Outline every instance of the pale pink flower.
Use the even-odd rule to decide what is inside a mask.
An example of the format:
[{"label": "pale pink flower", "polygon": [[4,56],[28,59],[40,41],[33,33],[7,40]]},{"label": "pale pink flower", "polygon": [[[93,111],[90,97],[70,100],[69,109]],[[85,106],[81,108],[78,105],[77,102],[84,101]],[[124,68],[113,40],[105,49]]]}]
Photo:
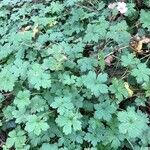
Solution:
[{"label": "pale pink flower", "polygon": [[117,10],[122,14],[126,13],[128,9],[126,6],[126,3],[122,2],[118,2],[117,5]]},{"label": "pale pink flower", "polygon": [[110,3],[108,6],[109,9],[114,9],[115,8],[117,4],[115,3]]}]

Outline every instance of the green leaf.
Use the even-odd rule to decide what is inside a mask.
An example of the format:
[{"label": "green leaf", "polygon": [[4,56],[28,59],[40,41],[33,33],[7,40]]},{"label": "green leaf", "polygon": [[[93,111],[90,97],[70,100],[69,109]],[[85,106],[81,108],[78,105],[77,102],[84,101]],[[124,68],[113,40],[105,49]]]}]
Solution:
[{"label": "green leaf", "polygon": [[131,36],[127,31],[128,27],[126,22],[124,21],[122,21],[114,25],[112,25],[110,26],[109,31],[107,34],[107,38],[111,38],[112,39],[119,44],[124,44],[126,47],[126,44],[128,44],[131,37]]},{"label": "green leaf", "polygon": [[96,67],[98,66],[98,61],[91,57],[92,58],[83,57],[82,58],[77,61],[77,62],[79,66],[81,71],[83,72],[87,71],[92,70]]},{"label": "green leaf", "polygon": [[144,4],[148,7],[150,7],[150,0],[144,0]]},{"label": "green leaf", "polygon": [[128,10],[125,14],[125,16],[127,16],[130,21],[132,21],[136,19],[137,19],[139,13],[137,12],[135,8],[136,8],[135,4],[133,3],[127,3],[127,6]]},{"label": "green leaf", "polygon": [[26,61],[24,61],[20,59],[16,59],[14,62],[14,65],[10,68],[10,72],[11,72],[17,77],[22,76],[20,77],[26,78],[26,74],[29,63]]},{"label": "green leaf", "polygon": [[42,67],[43,66],[37,63],[34,63],[31,67],[29,71],[28,72],[28,78],[29,82],[35,89],[39,90],[40,88],[41,87],[46,88],[51,87],[51,78],[50,74],[45,71]]},{"label": "green leaf", "polygon": [[24,131],[20,129],[15,129],[17,130],[11,130],[13,131],[9,132],[8,136],[10,137],[7,138],[6,145],[9,149],[10,148],[13,146],[15,146],[16,150],[18,148],[23,148],[23,146],[25,146],[26,139],[25,132]]},{"label": "green leaf", "polygon": [[11,73],[9,69],[11,68],[7,67],[9,68],[5,67],[5,69],[4,67],[0,73],[0,82],[1,80],[0,85],[0,91],[4,90],[4,91],[8,92],[6,91],[12,91],[15,85],[15,83],[17,79],[14,75],[14,74]]},{"label": "green leaf", "polygon": [[44,99],[40,96],[34,96],[31,100],[30,106],[31,110],[32,113],[39,112],[48,111],[48,106],[45,99]]},{"label": "green leaf", "polygon": [[42,64],[43,66],[43,68],[52,70],[52,71],[56,70],[60,70],[64,67],[62,67],[62,62],[57,61],[55,58],[51,57],[47,58],[49,59],[44,59],[44,63]]},{"label": "green leaf", "polygon": [[[14,43],[15,42],[17,44],[22,43],[23,44],[30,43],[32,39],[32,32],[30,31],[25,31],[23,32],[19,32],[15,35],[17,39],[17,41],[14,41],[14,39],[12,39]],[[13,37],[12,36],[12,38],[13,38]]]},{"label": "green leaf", "polygon": [[46,131],[49,127],[49,126],[46,121],[48,119],[44,118],[43,119],[35,115],[31,115],[29,116],[28,116],[27,120],[28,120],[25,127],[25,130],[30,133],[30,132],[34,132],[38,137],[40,135],[42,131]]},{"label": "green leaf", "polygon": [[91,16],[88,15],[90,14],[87,14],[83,8],[75,8],[77,9],[72,9],[72,21],[75,22],[85,19]]},{"label": "green leaf", "polygon": [[13,106],[9,106],[3,109],[3,111],[4,119],[5,117],[6,121],[10,120],[14,117],[13,116],[12,112],[17,109]]},{"label": "green leaf", "polygon": [[112,80],[112,85],[109,86],[109,91],[110,89],[111,93],[115,94],[116,98],[120,101],[123,100],[124,96],[126,98],[129,96],[124,84],[125,83],[121,80],[119,80],[115,78]]},{"label": "green leaf", "polygon": [[0,60],[1,60],[9,56],[13,51],[13,50],[10,45],[11,44],[7,43],[2,46],[0,44]]},{"label": "green leaf", "polygon": [[18,110],[13,110],[12,113],[13,117],[16,118],[15,123],[22,124],[20,123],[25,123],[27,120],[27,116],[28,118],[29,113],[27,113],[25,109],[20,109]]},{"label": "green leaf", "polygon": [[81,0],[65,0],[65,5],[68,6],[72,6],[79,1]]},{"label": "green leaf", "polygon": [[111,128],[107,128],[105,135],[104,134],[105,140],[103,141],[104,145],[111,144],[111,148],[118,149],[121,145],[124,140],[124,135],[120,134],[119,129],[115,127],[114,129],[111,125]]},{"label": "green leaf", "polygon": [[55,144],[43,143],[41,148],[39,149],[42,150],[50,150],[50,149],[54,150],[58,150],[58,148],[57,144]]},{"label": "green leaf", "polygon": [[56,109],[57,108],[58,113],[61,115],[65,114],[66,112],[71,110],[74,109],[73,103],[72,103],[70,98],[68,97],[57,97],[53,100],[55,100],[51,105],[51,107]]},{"label": "green leaf", "polygon": [[146,98],[142,97],[137,97],[135,100],[136,105],[139,106],[147,106],[145,105],[146,101]]},{"label": "green leaf", "polygon": [[137,65],[137,68],[134,68],[131,72],[131,76],[132,74],[135,78],[136,77],[137,82],[139,83],[148,82],[150,77],[150,70],[146,65],[145,63],[141,63]]},{"label": "green leaf", "polygon": [[149,81],[147,82],[146,82],[142,85],[143,87],[146,91],[145,90],[146,96],[147,97],[149,97],[150,95],[150,81]]},{"label": "green leaf", "polygon": [[105,129],[103,125],[99,124],[97,128],[95,129],[91,128],[91,125],[88,129],[88,131],[85,136],[84,139],[90,143],[94,146],[96,146],[99,142],[103,141],[104,137],[104,135],[103,137]]},{"label": "green leaf", "polygon": [[99,39],[104,39],[106,35],[107,31],[108,26],[109,28],[109,23],[106,21],[104,17],[101,17],[97,23],[98,24],[94,23],[96,24],[88,24],[87,29],[85,33],[86,33],[84,37],[84,41],[87,42],[98,42]]},{"label": "green leaf", "polygon": [[98,55],[99,59],[99,63],[102,71],[104,71],[105,67],[105,56],[103,52],[101,50],[99,53],[99,57]]},{"label": "green leaf", "polygon": [[135,58],[135,55],[132,53],[127,53],[129,54],[123,55],[122,54],[121,59],[122,63],[121,61],[122,66],[127,67],[132,67],[139,63],[140,63],[139,59]]},{"label": "green leaf", "polygon": [[148,129],[148,125],[146,125],[150,122],[149,121],[146,115],[144,114],[140,111],[135,112],[135,109],[133,107],[129,107],[128,106],[127,111],[118,112],[118,120],[120,121],[119,128],[120,133],[127,135],[130,138],[134,138],[142,136],[143,132]]},{"label": "green leaf", "polygon": [[4,101],[4,99],[5,99],[3,94],[1,92],[0,95],[0,103]]},{"label": "green leaf", "polygon": [[110,121],[112,117],[112,114],[116,112],[116,108],[114,104],[109,102],[109,100],[104,101],[106,102],[102,102],[98,104],[95,104],[94,106],[95,110],[94,117],[97,119],[102,119],[108,121]]},{"label": "green leaf", "polygon": [[62,4],[57,1],[58,2],[51,2],[50,11],[51,9],[52,13],[59,13],[64,9],[63,4]]},{"label": "green leaf", "polygon": [[140,15],[140,22],[142,23],[142,27],[145,28],[147,28],[150,32],[150,25],[149,27],[150,19],[150,11],[146,11],[142,9]]},{"label": "green leaf", "polygon": [[91,90],[91,92],[96,96],[100,96],[98,95],[108,93],[108,87],[105,83],[107,80],[107,75],[106,73],[102,74],[100,74],[97,76],[95,72],[91,71],[85,76],[83,76],[83,80],[85,87],[86,87]]},{"label": "green leaf", "polygon": [[60,81],[65,85],[70,85],[75,84],[76,80],[77,77],[73,75],[70,75],[70,74],[66,72],[67,73],[61,74],[60,74],[59,78],[60,76]]},{"label": "green leaf", "polygon": [[102,1],[98,3],[98,10],[101,10],[105,7],[105,3]]},{"label": "green leaf", "polygon": [[19,92],[14,100],[14,104],[19,108],[17,109],[22,109],[29,105],[30,103],[30,99],[29,101],[30,96],[30,92],[27,90],[23,91],[21,91]]},{"label": "green leaf", "polygon": [[67,135],[71,133],[73,131],[71,130],[78,131],[76,130],[81,130],[81,122],[79,120],[81,117],[82,116],[78,113],[74,113],[71,111],[69,112],[67,112],[63,115],[58,115],[58,117],[56,119],[56,123],[61,127],[63,127],[63,132]]},{"label": "green leaf", "polygon": [[56,21],[56,17],[46,17],[36,16],[32,16],[32,18],[31,18],[34,23],[39,25],[46,26],[47,25],[51,26],[55,25]]}]

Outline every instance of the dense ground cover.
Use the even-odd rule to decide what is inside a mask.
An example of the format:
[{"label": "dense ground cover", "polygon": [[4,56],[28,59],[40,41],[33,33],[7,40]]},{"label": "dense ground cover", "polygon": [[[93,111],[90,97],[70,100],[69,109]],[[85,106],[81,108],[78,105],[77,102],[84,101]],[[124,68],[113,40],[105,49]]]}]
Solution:
[{"label": "dense ground cover", "polygon": [[149,37],[150,25],[150,0],[144,0],[113,1],[103,0],[1,0],[0,5],[0,106],[0,147],[5,150],[13,149],[20,150],[85,150],[119,150],[123,149],[136,150],[147,150],[150,145],[150,130],[149,126],[150,104],[149,100],[150,94],[150,41]]}]

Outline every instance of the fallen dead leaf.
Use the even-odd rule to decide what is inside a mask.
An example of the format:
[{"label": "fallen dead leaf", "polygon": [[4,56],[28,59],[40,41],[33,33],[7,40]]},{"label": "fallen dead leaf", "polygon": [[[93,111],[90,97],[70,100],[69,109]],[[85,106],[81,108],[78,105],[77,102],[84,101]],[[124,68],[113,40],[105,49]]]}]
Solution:
[{"label": "fallen dead leaf", "polygon": [[114,56],[110,55],[106,57],[105,60],[106,65],[111,66],[111,64],[113,60],[113,57]]}]

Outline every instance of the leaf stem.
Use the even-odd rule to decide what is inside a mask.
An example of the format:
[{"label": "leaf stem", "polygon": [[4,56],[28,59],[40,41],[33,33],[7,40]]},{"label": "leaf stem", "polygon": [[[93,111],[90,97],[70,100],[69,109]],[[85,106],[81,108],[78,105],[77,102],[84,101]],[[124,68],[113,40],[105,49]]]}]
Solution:
[{"label": "leaf stem", "polygon": [[93,9],[83,5],[78,4],[74,4],[78,7],[80,7],[93,12],[98,13],[99,11]]},{"label": "leaf stem", "polygon": [[134,150],[134,147],[130,140],[126,138],[126,139],[130,145],[133,150]]}]

